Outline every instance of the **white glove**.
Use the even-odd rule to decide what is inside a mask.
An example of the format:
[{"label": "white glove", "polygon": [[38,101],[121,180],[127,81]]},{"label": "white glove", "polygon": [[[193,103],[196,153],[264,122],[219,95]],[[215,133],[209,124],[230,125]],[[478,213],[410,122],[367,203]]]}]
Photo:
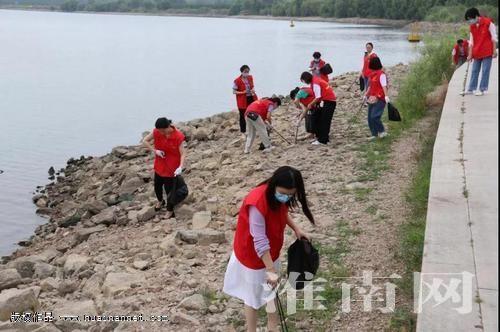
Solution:
[{"label": "white glove", "polygon": [[182,167],[178,167],[174,172],[174,175],[177,176],[181,175],[182,173]]},{"label": "white glove", "polygon": [[161,150],[155,150],[155,155],[161,158],[164,158],[165,156],[165,152]]},{"label": "white glove", "polygon": [[385,96],[385,102],[388,103],[390,102],[390,98],[387,96]]}]

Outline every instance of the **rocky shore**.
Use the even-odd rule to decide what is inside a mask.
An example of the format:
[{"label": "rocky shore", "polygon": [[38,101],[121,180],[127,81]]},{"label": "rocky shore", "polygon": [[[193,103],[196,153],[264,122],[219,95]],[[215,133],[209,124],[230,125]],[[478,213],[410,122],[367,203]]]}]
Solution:
[{"label": "rocky shore", "polygon": [[[352,192],[374,185],[368,181],[359,183],[360,172],[355,168],[358,145],[365,144],[369,134],[366,123],[366,109],[361,107],[361,96],[356,85],[348,90],[358,73],[347,73],[334,78],[332,82],[339,100],[332,125],[332,144],[326,147],[310,146],[301,125],[298,143],[293,145],[297,112],[284,105],[273,116],[276,129],[293,144],[284,143],[275,133],[271,133],[272,143],[278,147],[268,154],[260,153],[255,143],[251,155],[243,155],[243,138],[239,131],[236,112],[218,114],[211,117],[177,124],[187,138],[187,164],[184,176],[190,191],[188,198],[176,210],[176,219],[165,219],[165,211],[155,212],[152,179],[153,156],[140,145],[115,147],[109,154],[99,157],[82,157],[69,160],[65,168],[55,174],[55,181],[38,190],[33,199],[38,213],[47,217],[48,221],[36,229],[35,234],[10,256],[4,257],[0,269],[0,331],[236,331],[241,331],[243,318],[240,302],[223,295],[221,291],[224,272],[228,260],[239,207],[248,190],[268,177],[279,165],[290,165],[302,170],[317,226],[312,227],[300,213],[292,215],[318,244],[333,244],[338,236],[335,224],[341,220],[355,223],[361,212],[349,210],[356,197]],[[10,323],[11,312],[31,311],[53,312],[54,321],[50,323]],[[81,318],[85,315],[142,315],[144,322],[86,322]],[[396,97],[399,82],[409,68],[401,64],[387,69],[391,82],[390,97]],[[300,329],[314,331],[314,322],[305,321]],[[150,322],[152,316],[165,316],[169,321]],[[287,230],[285,247],[294,241],[292,233]],[[80,315],[80,319],[59,319],[59,315]],[[329,263],[322,260],[322,267]]]}]

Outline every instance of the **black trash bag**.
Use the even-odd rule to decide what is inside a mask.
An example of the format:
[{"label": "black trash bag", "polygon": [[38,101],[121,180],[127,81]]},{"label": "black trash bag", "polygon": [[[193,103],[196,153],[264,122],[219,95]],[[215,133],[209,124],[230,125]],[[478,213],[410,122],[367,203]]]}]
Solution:
[{"label": "black trash bag", "polygon": [[188,188],[182,176],[179,175],[174,178],[174,182],[172,191],[168,197],[167,199],[169,204],[173,206],[175,206],[182,202],[188,195],[189,193]]},{"label": "black trash bag", "polygon": [[365,81],[363,77],[361,75],[359,78],[359,83],[360,91],[365,91]]},{"label": "black trash bag", "polygon": [[391,103],[388,103],[388,119],[391,121],[401,121],[401,117],[399,112],[397,108]]},{"label": "black trash bag", "polygon": [[306,283],[312,280],[319,267],[319,253],[306,238],[301,239],[297,239],[288,249],[288,258],[287,271],[288,281],[293,288],[297,290],[303,289]]},{"label": "black trash bag", "polygon": [[333,70],[330,64],[326,63],[323,67],[319,68],[321,69],[319,70],[322,75],[328,75],[332,73],[333,71]]}]

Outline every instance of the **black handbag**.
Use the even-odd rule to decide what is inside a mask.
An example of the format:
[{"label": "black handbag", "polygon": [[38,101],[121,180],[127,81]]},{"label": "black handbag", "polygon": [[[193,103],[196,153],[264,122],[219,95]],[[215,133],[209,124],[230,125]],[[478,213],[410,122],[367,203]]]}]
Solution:
[{"label": "black handbag", "polygon": [[388,119],[391,121],[401,121],[401,117],[399,112],[397,108],[391,103],[388,103]]},{"label": "black handbag", "polygon": [[333,71],[333,70],[330,64],[326,63],[328,64],[326,64],[322,67],[319,69],[320,73],[324,75],[328,75],[332,73]]},{"label": "black handbag", "polygon": [[365,89],[365,81],[363,77],[361,75],[359,78],[359,83],[360,91],[364,91]]},{"label": "black handbag", "polygon": [[182,176],[179,175],[174,178],[174,181],[172,190],[170,194],[167,199],[168,203],[173,206],[175,206],[180,203],[188,196],[189,192],[187,185],[184,180]]},{"label": "black handbag", "polygon": [[253,121],[256,121],[258,118],[259,116],[260,115],[254,112],[249,112],[247,115],[247,117]]},{"label": "black handbag", "polygon": [[297,290],[303,289],[306,283],[312,280],[319,267],[319,254],[317,249],[312,246],[311,242],[304,238],[298,239],[288,248],[288,258],[287,271],[288,281],[293,288]]}]

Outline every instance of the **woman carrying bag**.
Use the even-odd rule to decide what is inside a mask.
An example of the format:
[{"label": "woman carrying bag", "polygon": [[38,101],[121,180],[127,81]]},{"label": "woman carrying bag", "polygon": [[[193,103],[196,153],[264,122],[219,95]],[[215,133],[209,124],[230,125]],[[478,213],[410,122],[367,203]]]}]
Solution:
[{"label": "woman carrying bag", "polygon": [[[289,215],[289,211],[298,207],[298,201],[306,217],[314,224],[314,219],[308,207],[302,175],[298,170],[288,166],[284,166],[277,169],[270,178],[251,190],[244,200],[239,213],[237,226],[233,244],[233,251],[229,260],[224,280],[223,292],[243,301],[248,332],[255,332],[257,323],[257,309],[269,303],[273,309],[274,291],[265,285],[267,284],[273,288],[277,286],[279,277],[280,265],[279,259],[284,239],[284,233],[287,225],[294,231],[297,238],[309,238],[293,221]],[[267,326],[269,331],[278,331],[278,316],[276,312],[268,312],[268,321]]]},{"label": "woman carrying bag", "polygon": [[367,91],[365,95],[365,99],[368,104],[368,124],[371,134],[370,140],[375,140],[377,137],[382,138],[387,136],[384,126],[381,120],[386,104],[390,102],[388,94],[388,89],[387,78],[382,65],[380,59],[377,57],[370,60],[369,65],[371,72]]}]

